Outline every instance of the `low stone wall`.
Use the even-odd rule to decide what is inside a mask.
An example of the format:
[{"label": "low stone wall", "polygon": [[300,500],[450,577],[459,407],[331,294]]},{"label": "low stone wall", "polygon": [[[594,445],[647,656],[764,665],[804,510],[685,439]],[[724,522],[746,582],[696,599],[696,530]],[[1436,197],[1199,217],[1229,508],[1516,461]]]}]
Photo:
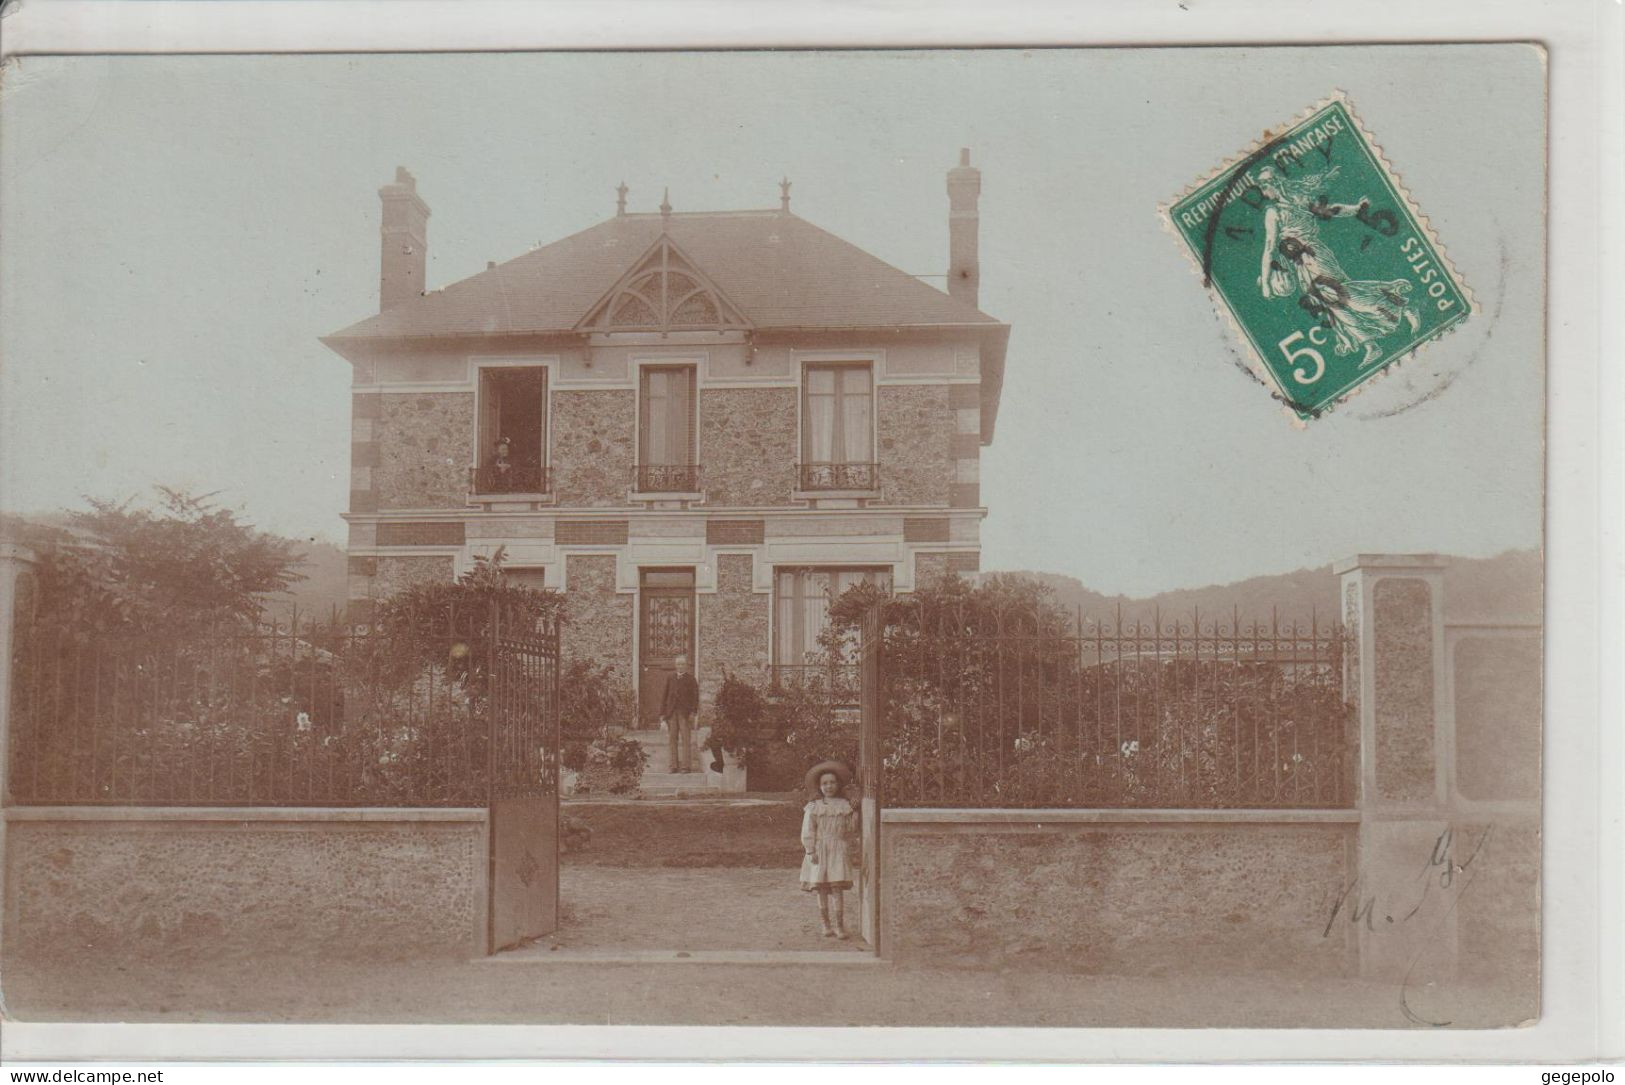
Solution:
[{"label": "low stone wall", "polygon": [[1352,875],[1358,814],[1339,811],[889,810],[883,813],[881,867],[881,954],[890,959],[979,967],[1048,968],[1125,975],[1268,972],[1298,977],[1356,975],[1358,947],[1346,923],[1326,933],[1328,916]]},{"label": "low stone wall", "polygon": [[5,940],[8,948],[45,952],[116,947],[127,952],[173,948],[227,953],[281,947],[307,952],[407,956],[485,953],[487,844],[485,809],[205,808],[20,807],[6,810]]}]

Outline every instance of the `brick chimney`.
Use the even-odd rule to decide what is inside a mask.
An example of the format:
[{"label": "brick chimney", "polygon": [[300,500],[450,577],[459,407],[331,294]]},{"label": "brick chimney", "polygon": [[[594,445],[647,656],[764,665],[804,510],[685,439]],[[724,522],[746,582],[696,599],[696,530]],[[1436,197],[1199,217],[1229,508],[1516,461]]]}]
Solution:
[{"label": "brick chimney", "polygon": [[397,167],[395,181],[380,188],[379,193],[382,205],[380,283],[380,311],[386,310],[421,295],[425,288],[427,246],[426,231],[429,208],[417,194],[413,175],[404,167]]},{"label": "brick chimney", "polygon": [[961,149],[959,165],[948,172],[950,265],[948,271],[948,294],[975,307],[979,304],[979,268],[978,245],[979,218],[978,205],[981,183],[981,172],[970,165],[970,149]]}]

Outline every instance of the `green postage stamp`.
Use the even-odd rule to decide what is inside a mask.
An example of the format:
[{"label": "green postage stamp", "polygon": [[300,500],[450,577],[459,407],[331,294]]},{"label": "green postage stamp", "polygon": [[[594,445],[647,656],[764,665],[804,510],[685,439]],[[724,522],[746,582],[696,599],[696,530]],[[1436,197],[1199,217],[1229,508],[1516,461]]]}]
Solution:
[{"label": "green postage stamp", "polygon": [[1204,280],[1251,353],[1250,366],[1300,419],[1316,418],[1407,355],[1459,325],[1473,313],[1473,298],[1442,252],[1430,229],[1341,95],[1320,104],[1284,130],[1271,133],[1161,209],[1167,225],[1184,241]]}]

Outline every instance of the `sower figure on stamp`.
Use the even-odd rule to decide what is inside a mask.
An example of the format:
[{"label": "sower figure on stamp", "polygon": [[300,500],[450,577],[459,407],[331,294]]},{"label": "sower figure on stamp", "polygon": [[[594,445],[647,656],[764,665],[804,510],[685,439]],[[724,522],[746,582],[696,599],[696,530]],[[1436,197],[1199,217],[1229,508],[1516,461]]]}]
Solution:
[{"label": "sower figure on stamp", "polygon": [[696,679],[689,671],[688,657],[680,654],[675,661],[676,672],[668,677],[663,694],[660,717],[663,726],[667,727],[670,756],[670,772],[694,772],[693,730],[694,718],[699,706],[699,687]]},{"label": "sower figure on stamp", "polygon": [[1414,334],[1421,326],[1410,300],[1413,285],[1406,279],[1371,281],[1351,280],[1321,236],[1321,224],[1332,219],[1352,216],[1373,223],[1372,229],[1387,237],[1397,229],[1397,218],[1389,211],[1370,212],[1370,200],[1363,198],[1355,205],[1329,202],[1321,190],[1337,175],[1338,169],[1291,179],[1268,165],[1257,173],[1261,193],[1269,202],[1264,213],[1265,231],[1259,285],[1264,299],[1297,297],[1298,306],[1320,317],[1321,326],[1331,331],[1338,356],[1362,350],[1361,368],[1372,364],[1384,356],[1378,340],[1394,332],[1403,321]]}]

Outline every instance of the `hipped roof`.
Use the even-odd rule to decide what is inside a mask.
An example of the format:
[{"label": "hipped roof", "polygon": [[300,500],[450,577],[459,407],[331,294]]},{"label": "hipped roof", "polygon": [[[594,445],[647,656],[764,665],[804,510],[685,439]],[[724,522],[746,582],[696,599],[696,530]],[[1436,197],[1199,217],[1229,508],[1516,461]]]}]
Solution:
[{"label": "hipped roof", "polygon": [[416,297],[327,336],[322,340],[337,351],[382,341],[569,333],[664,234],[694,262],[758,332],[779,329],[839,330],[845,329],[962,328],[984,333],[992,356],[984,359],[984,440],[990,439],[1009,328],[994,318],[785,210],[620,215],[455,283]]}]

